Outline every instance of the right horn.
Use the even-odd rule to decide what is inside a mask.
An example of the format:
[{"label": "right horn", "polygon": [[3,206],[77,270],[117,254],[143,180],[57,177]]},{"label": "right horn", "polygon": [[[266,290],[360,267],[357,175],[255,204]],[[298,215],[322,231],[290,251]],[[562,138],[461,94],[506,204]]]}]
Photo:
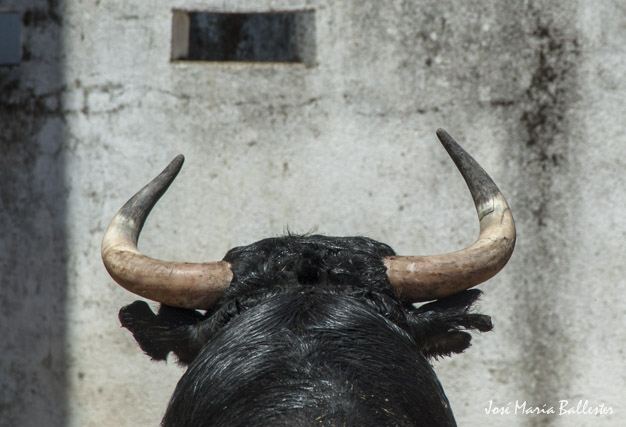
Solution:
[{"label": "right horn", "polygon": [[480,232],[476,241],[468,247],[459,251],[446,254],[426,256],[391,256],[384,259],[388,277],[391,283],[405,301],[414,302],[433,300],[452,295],[482,283],[497,274],[507,263],[513,251],[516,238],[515,225],[511,211],[505,199],[494,182],[479,164],[466,152],[458,144],[445,130],[437,129],[437,136],[466,181],[474,201],[480,224]]}]

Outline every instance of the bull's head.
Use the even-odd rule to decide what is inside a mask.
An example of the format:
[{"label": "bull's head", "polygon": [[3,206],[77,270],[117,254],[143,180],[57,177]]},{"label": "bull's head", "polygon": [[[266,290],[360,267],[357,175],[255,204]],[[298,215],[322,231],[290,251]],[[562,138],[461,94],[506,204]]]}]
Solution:
[{"label": "bull's head", "polygon": [[[470,288],[490,278],[503,268],[512,254],[516,237],[514,221],[509,207],[496,185],[479,164],[460,147],[448,133],[440,129],[436,134],[465,179],[474,201],[480,224],[480,232],[477,240],[467,248],[452,253],[426,256],[387,256],[383,261],[387,269],[388,279],[405,302],[417,302],[444,298]],[[145,256],[137,248],[138,237],[150,211],[175,178],[183,163],[183,156],[179,155],[167,167],[164,171],[129,200],[114,217],[105,233],[102,244],[102,255],[106,268],[116,282],[137,295],[172,306],[193,309],[207,309],[222,295],[229,286],[233,277],[230,264],[226,261],[203,263],[186,263],[162,261]]]}]

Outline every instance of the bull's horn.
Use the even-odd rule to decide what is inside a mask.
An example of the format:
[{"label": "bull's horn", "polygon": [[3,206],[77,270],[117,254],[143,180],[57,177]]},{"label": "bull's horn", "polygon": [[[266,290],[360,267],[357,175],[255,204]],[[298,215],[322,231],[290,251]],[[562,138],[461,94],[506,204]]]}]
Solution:
[{"label": "bull's horn", "polygon": [[477,162],[459,146],[456,142],[446,131],[439,129],[436,134],[457,166],[468,186],[475,204],[480,224],[480,232],[477,240],[467,248],[452,253],[428,256],[392,256],[384,259],[389,280],[398,291],[403,299],[410,302],[416,302],[437,299],[449,296],[482,283],[497,274],[505,265],[513,252],[516,236],[514,220],[507,202],[493,181]]},{"label": "bull's horn", "polygon": [[112,278],[123,287],[140,296],[172,306],[194,309],[207,309],[227,290],[233,276],[228,262],[194,263],[170,262],[154,259],[142,254],[137,248],[138,238],[147,217],[155,204],[167,189],[178,173],[185,158],[179,154],[159,175],[136,194],[122,207],[112,220],[103,237],[101,252],[105,266]]}]

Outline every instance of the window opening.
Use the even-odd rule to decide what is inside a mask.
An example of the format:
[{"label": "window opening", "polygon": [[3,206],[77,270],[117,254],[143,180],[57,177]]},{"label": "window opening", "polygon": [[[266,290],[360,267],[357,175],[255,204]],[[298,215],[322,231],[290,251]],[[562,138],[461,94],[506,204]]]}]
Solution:
[{"label": "window opening", "polygon": [[172,60],[207,61],[285,62],[283,63],[312,63],[314,59],[314,11],[255,13],[192,12],[175,10],[173,14],[172,29]]}]

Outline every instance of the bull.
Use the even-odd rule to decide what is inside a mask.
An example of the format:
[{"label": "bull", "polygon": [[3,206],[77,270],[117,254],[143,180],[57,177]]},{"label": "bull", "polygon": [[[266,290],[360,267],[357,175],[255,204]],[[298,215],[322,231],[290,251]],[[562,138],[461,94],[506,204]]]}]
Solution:
[{"label": "bull", "polygon": [[483,332],[493,329],[490,317],[470,311],[481,292],[470,288],[490,278],[503,268],[514,250],[515,225],[508,204],[489,175],[441,128],[436,134],[465,179],[473,198],[480,223],[479,237],[472,245],[453,253],[425,256],[397,256],[390,246],[365,237],[330,237],[318,235],[286,235],[231,249],[221,261],[204,263],[169,262],[150,258],[137,250],[137,241],[148,214],[180,170],[184,158],[177,156],[161,174],[130,199],[111,221],[102,241],[102,255],[106,268],[115,281],[133,293],[162,304],[156,314],[141,300],[120,309],[119,320],[132,334],[143,351],[154,360],[165,360],[171,352],[186,369],[175,389],[161,423],[165,427],[292,425],[351,426],[456,426],[452,410],[429,360],[462,352],[470,346],[471,330]]}]

